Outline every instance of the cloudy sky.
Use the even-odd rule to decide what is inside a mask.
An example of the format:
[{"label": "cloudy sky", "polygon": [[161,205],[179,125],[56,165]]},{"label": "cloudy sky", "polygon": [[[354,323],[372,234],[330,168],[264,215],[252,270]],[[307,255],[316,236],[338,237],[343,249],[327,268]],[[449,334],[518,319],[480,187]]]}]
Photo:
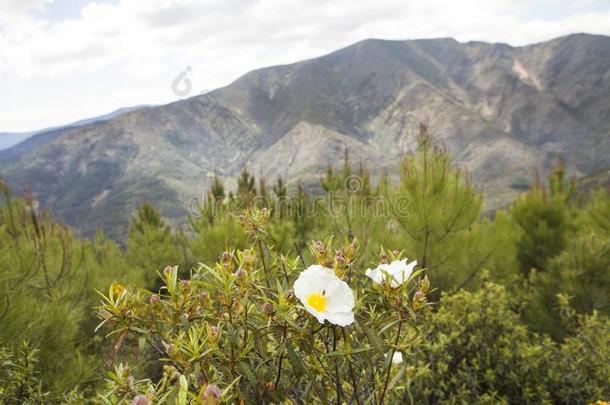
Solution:
[{"label": "cloudy sky", "polygon": [[[253,68],[292,62],[321,55],[366,38],[406,39],[440,37],[453,37],[461,41],[478,40],[522,45],[546,40],[569,33],[582,32],[610,35],[610,0],[251,0],[0,0],[0,132],[33,130],[107,113],[123,106],[165,103],[227,84]],[[192,84],[191,91],[179,97],[171,84],[183,71]]]}]

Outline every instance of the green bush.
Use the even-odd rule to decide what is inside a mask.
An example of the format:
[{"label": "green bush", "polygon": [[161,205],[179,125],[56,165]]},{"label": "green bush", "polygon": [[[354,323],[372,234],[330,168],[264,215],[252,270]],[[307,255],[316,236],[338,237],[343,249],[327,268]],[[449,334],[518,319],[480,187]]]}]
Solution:
[{"label": "green bush", "polygon": [[[403,389],[401,381],[405,366],[393,365],[410,344],[401,332],[420,321],[417,314],[425,307],[429,283],[404,262],[399,262],[399,252],[384,252],[381,261],[392,261],[397,286],[391,286],[390,280],[378,279],[376,283],[355,265],[359,245],[354,241],[335,247],[330,241],[313,243],[310,250],[316,264],[303,269],[302,258],[281,256],[267,245],[266,227],[269,217],[269,210],[253,210],[240,218],[250,240],[248,249],[224,253],[221,261],[212,267],[202,265],[187,279],[179,280],[177,268],[166,268],[163,273],[164,286],[156,293],[112,285],[98,310],[102,327],[109,332],[117,352],[115,371],[109,374],[107,391],[99,397],[105,403],[130,400],[142,394],[158,403],[214,403],[218,401],[255,403],[272,402],[338,402],[395,401]],[[151,347],[162,356],[157,366],[163,370],[160,380],[138,379],[138,367],[122,364],[120,351],[129,338],[143,348]]]},{"label": "green bush", "polygon": [[462,291],[442,298],[438,310],[428,315],[418,334],[418,342],[407,356],[411,364],[408,369],[407,392],[402,401],[414,403],[496,403],[529,404],[549,403],[562,404],[587,404],[610,396],[610,372],[606,364],[610,354],[610,321],[597,314],[578,317],[564,300],[564,309],[575,322],[571,337],[560,344],[547,337],[530,333],[512,308],[513,304],[504,287],[484,281],[477,293]]},{"label": "green bush", "polygon": [[[538,181],[507,210],[482,217],[482,195],[457,168],[444,148],[434,144],[423,127],[418,148],[401,162],[399,179],[383,175],[374,187],[364,165],[354,170],[346,156],[341,169],[329,167],[320,185],[327,195],[310,195],[302,184],[287,185],[280,177],[271,189],[244,170],[234,193],[227,192],[217,176],[206,200],[190,219],[191,230],[174,231],[151,204],[143,203],[132,220],[126,248],[98,234],[93,241],[81,240],[39,208],[31,196],[16,199],[2,182],[4,202],[0,210],[0,356],[0,403],[149,403],[227,402],[340,403],[588,403],[608,398],[609,294],[610,193],[602,189],[585,198],[576,198],[576,186],[565,181],[562,166],[551,174],[548,187]],[[314,309],[328,300],[323,289],[307,306],[294,286],[311,265],[321,265],[346,284],[355,295],[354,322],[341,327],[349,313],[335,314],[334,323],[320,323]],[[391,264],[403,254],[418,261],[435,286],[433,291],[419,274],[398,288],[374,283],[380,273],[368,267],[390,270],[407,264]],[[105,292],[97,312],[103,322],[96,334],[95,289]],[[403,251],[384,250],[387,245]]]}]

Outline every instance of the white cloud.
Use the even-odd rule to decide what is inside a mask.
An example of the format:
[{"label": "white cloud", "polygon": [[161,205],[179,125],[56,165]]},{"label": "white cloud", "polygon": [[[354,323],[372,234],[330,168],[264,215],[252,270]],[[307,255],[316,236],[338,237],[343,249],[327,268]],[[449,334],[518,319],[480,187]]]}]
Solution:
[{"label": "white cloud", "polygon": [[[0,87],[11,97],[0,97],[0,131],[36,128],[75,120],[131,104],[168,102],[177,97],[171,93],[170,83],[187,65],[192,67],[191,78],[195,91],[218,87],[255,68],[314,57],[369,37],[396,39],[450,36],[462,40],[480,40],[523,45],[574,32],[610,33],[610,6],[603,0],[581,0],[577,3],[569,0],[502,0],[492,1],[470,0],[375,0],[355,2],[351,0],[192,0],[121,0],[113,4],[93,1],[81,10],[78,19],[55,20],[45,17],[44,11],[53,5],[47,0],[0,0]],[[539,14],[548,7],[548,17]]]},{"label": "white cloud", "polygon": [[53,0],[0,0],[0,8],[6,15],[10,15],[21,14],[27,12],[43,9],[45,5],[53,3]]}]

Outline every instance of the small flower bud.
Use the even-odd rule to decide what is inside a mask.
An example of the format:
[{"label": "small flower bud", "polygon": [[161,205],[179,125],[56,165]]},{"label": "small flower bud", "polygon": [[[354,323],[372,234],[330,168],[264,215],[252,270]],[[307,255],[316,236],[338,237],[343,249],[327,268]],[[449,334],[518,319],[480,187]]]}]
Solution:
[{"label": "small flower bud", "polygon": [[233,274],[240,280],[245,280],[247,276],[247,272],[242,268],[238,268],[236,272]]},{"label": "small flower bud", "polygon": [[262,312],[266,315],[271,316],[275,311],[273,304],[269,303],[264,303],[261,307]]},{"label": "small flower bud", "polygon": [[163,345],[167,354],[171,357],[172,355],[175,351],[175,347],[173,344],[169,343],[167,343],[163,342]]},{"label": "small flower bud", "polygon": [[200,386],[203,386],[207,382],[206,378],[204,374],[200,372],[198,372],[197,375],[197,381]]},{"label": "small flower bud", "polygon": [[203,292],[198,295],[198,298],[202,305],[203,304],[207,304],[209,300],[209,295],[207,292]]},{"label": "small flower bud", "polygon": [[327,248],[325,244],[321,241],[315,241],[314,243],[314,247],[320,254],[325,255],[327,252]]},{"label": "small flower bud", "polygon": [[161,301],[160,297],[156,294],[154,294],[150,296],[149,301],[150,304],[153,305],[161,302]]},{"label": "small flower bud", "polygon": [[426,295],[421,291],[417,291],[414,296],[413,299],[413,303],[412,305],[414,310],[418,310],[426,301]]},{"label": "small flower bud", "polygon": [[385,264],[389,263],[389,259],[386,253],[384,252],[382,252],[379,256],[380,265],[381,264]]},{"label": "small flower bud", "polygon": [[122,285],[118,283],[112,283],[111,286],[111,292],[115,299],[121,296],[125,290],[125,287]]},{"label": "small flower bud", "polygon": [[173,269],[171,266],[166,266],[163,271],[163,272],[165,276],[169,276],[171,273]]},{"label": "small flower bud", "polygon": [[284,292],[284,298],[289,302],[293,300],[295,296],[294,290],[293,289],[289,289]]},{"label": "small flower bud", "polygon": [[178,373],[177,369],[173,366],[166,365],[164,366],[163,367],[163,371],[164,375],[168,377],[170,381],[175,381],[180,374]]},{"label": "small flower bud", "polygon": [[430,287],[430,282],[427,276],[427,275],[420,280],[419,285],[419,290],[423,292],[424,294],[428,292]]},{"label": "small flower bud", "polygon": [[346,258],[343,252],[338,251],[336,254],[335,259],[336,265],[342,267],[346,265]]},{"label": "small flower bud", "polygon": [[218,339],[219,331],[217,326],[214,325],[210,327],[209,333],[210,341],[211,343],[215,343],[217,340]]},{"label": "small flower bud", "polygon": [[218,386],[217,386],[213,384],[207,386],[203,392],[201,397],[204,402],[204,403],[211,404],[216,404],[220,403],[221,392]]},{"label": "small flower bud", "polygon": [[149,405],[151,402],[147,396],[143,395],[138,395],[133,399],[132,404],[133,405]]},{"label": "small flower bud", "polygon": [[180,287],[186,290],[187,289],[190,287],[190,283],[189,280],[180,280]]}]

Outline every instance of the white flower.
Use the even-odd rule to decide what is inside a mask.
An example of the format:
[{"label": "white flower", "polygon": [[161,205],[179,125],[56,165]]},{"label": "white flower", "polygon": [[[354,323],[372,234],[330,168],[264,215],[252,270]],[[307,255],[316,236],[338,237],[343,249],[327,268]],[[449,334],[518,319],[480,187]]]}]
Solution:
[{"label": "white flower", "polygon": [[[402,364],[403,362],[403,356],[401,352],[397,351],[395,351],[392,357],[392,364]],[[387,359],[388,354],[386,354],[385,356]]]},{"label": "white flower", "polygon": [[338,278],[332,270],[319,265],[311,265],[300,274],[294,285],[294,292],[304,306],[307,311],[317,318],[320,323],[324,323],[325,319],[336,325],[345,326],[354,322],[354,314],[352,310],[355,304],[354,294],[347,283]]},{"label": "white flower", "polygon": [[408,259],[396,260],[389,264],[380,264],[376,269],[366,269],[365,275],[372,279],[375,283],[380,284],[384,283],[387,278],[391,280],[390,284],[392,288],[398,287],[408,280],[414,268],[417,264],[417,261],[413,261],[407,264]]}]

